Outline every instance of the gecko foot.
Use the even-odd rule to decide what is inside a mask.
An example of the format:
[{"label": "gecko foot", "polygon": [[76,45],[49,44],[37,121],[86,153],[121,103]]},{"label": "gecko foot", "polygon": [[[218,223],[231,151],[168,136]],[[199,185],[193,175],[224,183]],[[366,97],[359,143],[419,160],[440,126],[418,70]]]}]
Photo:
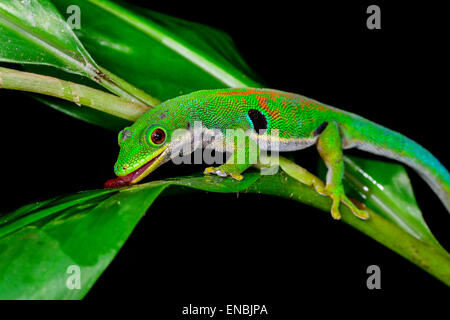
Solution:
[{"label": "gecko foot", "polygon": [[370,217],[367,211],[359,209],[345,194],[344,190],[342,186],[328,185],[324,188],[320,186],[316,186],[316,191],[322,195],[329,196],[332,200],[331,214],[334,219],[338,220],[342,217],[339,210],[339,206],[341,202],[349,208],[355,216],[363,220],[366,220]]},{"label": "gecko foot", "polygon": [[236,172],[233,171],[231,166],[227,166],[226,164],[218,167],[209,167],[204,170],[204,174],[214,174],[221,177],[226,177],[228,176],[236,180],[240,181],[244,178],[243,177],[240,173]]}]

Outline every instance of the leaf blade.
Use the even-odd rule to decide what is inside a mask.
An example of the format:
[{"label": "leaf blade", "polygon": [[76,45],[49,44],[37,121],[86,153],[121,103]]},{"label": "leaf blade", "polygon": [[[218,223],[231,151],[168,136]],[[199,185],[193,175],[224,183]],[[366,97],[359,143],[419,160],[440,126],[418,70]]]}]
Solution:
[{"label": "leaf blade", "polygon": [[[120,249],[148,208],[162,191],[171,186],[185,187],[216,192],[237,192],[245,189],[259,179],[259,174],[250,174],[245,184],[229,180],[223,184],[219,177],[189,177],[163,181],[156,181],[119,190],[95,190],[57,198],[41,203],[28,205],[0,218],[0,299],[82,299],[86,294]],[[65,285],[69,275],[66,271],[72,264],[81,268],[81,290],[71,290]]]},{"label": "leaf blade", "polygon": [[[95,66],[95,63],[74,34],[71,28],[67,25],[58,11],[50,1],[25,1],[5,0],[0,6],[0,41],[5,44],[0,51],[0,61],[9,62],[53,65],[69,72],[81,74],[88,76],[91,74],[87,68],[90,65]],[[26,52],[26,56],[21,54]]]},{"label": "leaf blade", "polygon": [[135,102],[152,105],[158,104],[159,100],[132,86],[113,74],[97,65],[54,5],[49,0],[29,0],[25,1],[5,0],[0,5],[0,41],[3,45],[0,49],[0,62],[44,65],[56,67],[71,73],[82,75],[100,84],[115,94]]}]

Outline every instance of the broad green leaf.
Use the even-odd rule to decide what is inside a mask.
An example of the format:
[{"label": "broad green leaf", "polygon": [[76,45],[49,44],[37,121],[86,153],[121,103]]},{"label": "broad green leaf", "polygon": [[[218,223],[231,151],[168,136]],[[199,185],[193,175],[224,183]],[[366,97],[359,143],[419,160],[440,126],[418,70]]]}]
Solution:
[{"label": "broad green leaf", "polygon": [[[120,249],[136,225],[159,194],[166,188],[170,186],[186,187],[215,192],[238,192],[247,188],[259,178],[259,174],[254,173],[248,175],[243,183],[217,177],[192,177],[153,182],[119,190],[95,190],[75,194],[25,206],[9,214],[0,216],[0,299],[80,299],[86,294]],[[81,288],[70,290],[65,283],[71,275],[67,273],[69,267],[74,265],[80,268],[81,276]]]},{"label": "broad green leaf", "polygon": [[57,67],[69,72],[83,74],[89,77],[90,73],[88,69],[89,65],[94,69],[95,63],[79,41],[58,11],[51,2],[30,0],[25,1],[13,0],[5,0],[0,3],[0,41],[2,45],[0,47],[0,61],[19,63],[26,63],[50,65]]},{"label": "broad green leaf", "polygon": [[[450,287],[450,254],[435,241],[425,238],[418,239],[417,235],[412,233],[401,225],[386,218],[384,213],[379,213],[370,209],[370,205],[365,209],[369,211],[370,217],[367,221],[358,218],[345,206],[341,204],[340,209],[342,216],[341,221],[348,224],[407,259],[446,284]],[[330,216],[331,203],[331,199],[320,195],[312,188],[300,183],[283,172],[275,175],[264,175],[247,189],[243,192],[271,195],[301,202],[312,206],[324,211]],[[379,166],[384,166],[384,162],[379,161]],[[358,164],[358,159],[353,158],[353,161]],[[401,184],[406,182],[401,180]],[[404,186],[400,188],[410,188]],[[320,229],[317,234],[320,235]]]},{"label": "broad green leaf", "polygon": [[[186,188],[215,192],[237,192],[275,195],[310,204],[329,213],[331,200],[318,194],[311,188],[299,183],[282,172],[269,176],[263,176],[255,172],[247,172],[243,181],[239,182],[214,176],[199,176],[169,179],[164,181],[155,181],[118,190],[99,190],[89,191],[28,205],[9,214],[0,216],[0,299],[82,299],[86,294],[120,249],[148,208],[161,193],[168,188],[174,192],[182,192]],[[346,207],[342,207],[343,220],[414,262],[446,283],[450,285],[450,258],[447,253],[434,245],[430,246],[407,233],[395,224],[372,212],[371,219],[365,221],[355,218]],[[74,273],[68,274],[70,265],[79,267],[81,284],[80,290],[67,288],[67,282]]]},{"label": "broad green leaf", "polygon": [[[202,89],[214,88],[255,86],[260,85],[252,79],[256,77],[240,56],[230,37],[224,32],[205,26],[172,17],[141,8],[131,7],[122,2],[97,0],[77,1],[83,16],[82,27],[76,32],[82,42],[98,63],[145,91],[150,92],[160,100],[165,100],[183,94]],[[61,11],[69,5],[71,0],[54,0],[55,5]]]},{"label": "broad green leaf", "polygon": [[28,0],[24,1],[14,0],[5,0],[0,3],[0,58],[0,62],[45,65],[49,65],[73,73],[82,75],[99,83],[112,92],[133,101],[153,105],[160,101],[155,99],[117,77],[113,74],[97,65],[75,35],[62,16],[70,5],[66,7],[61,14],[49,0]]}]

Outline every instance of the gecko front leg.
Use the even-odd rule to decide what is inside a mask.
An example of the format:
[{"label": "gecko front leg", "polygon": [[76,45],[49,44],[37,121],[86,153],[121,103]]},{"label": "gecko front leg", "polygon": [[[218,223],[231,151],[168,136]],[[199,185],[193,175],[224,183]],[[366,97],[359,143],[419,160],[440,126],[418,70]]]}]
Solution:
[{"label": "gecko front leg", "polygon": [[[228,176],[236,180],[241,181],[243,178],[242,172],[243,172],[251,166],[251,164],[238,164],[227,161],[226,163],[217,167],[209,167],[204,170],[204,174],[215,174],[222,177],[226,177]],[[230,158],[234,156],[233,154]]]},{"label": "gecko front leg", "polygon": [[228,135],[224,140],[225,144],[224,149],[232,152],[231,156],[227,159],[226,163],[216,167],[209,167],[204,170],[204,174],[215,174],[222,177],[226,177],[228,176],[236,180],[241,181],[243,177],[242,173],[254,164],[256,164],[259,158],[259,147],[255,142],[247,137],[243,131],[238,130],[234,135]]}]

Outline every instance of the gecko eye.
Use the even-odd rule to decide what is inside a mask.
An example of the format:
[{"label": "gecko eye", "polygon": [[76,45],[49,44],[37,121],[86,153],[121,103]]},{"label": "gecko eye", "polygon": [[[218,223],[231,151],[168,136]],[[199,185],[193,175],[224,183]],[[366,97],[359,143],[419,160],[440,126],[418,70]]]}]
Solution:
[{"label": "gecko eye", "polygon": [[152,131],[150,135],[150,139],[151,143],[155,145],[159,145],[163,143],[166,139],[166,133],[162,128],[158,127]]}]

